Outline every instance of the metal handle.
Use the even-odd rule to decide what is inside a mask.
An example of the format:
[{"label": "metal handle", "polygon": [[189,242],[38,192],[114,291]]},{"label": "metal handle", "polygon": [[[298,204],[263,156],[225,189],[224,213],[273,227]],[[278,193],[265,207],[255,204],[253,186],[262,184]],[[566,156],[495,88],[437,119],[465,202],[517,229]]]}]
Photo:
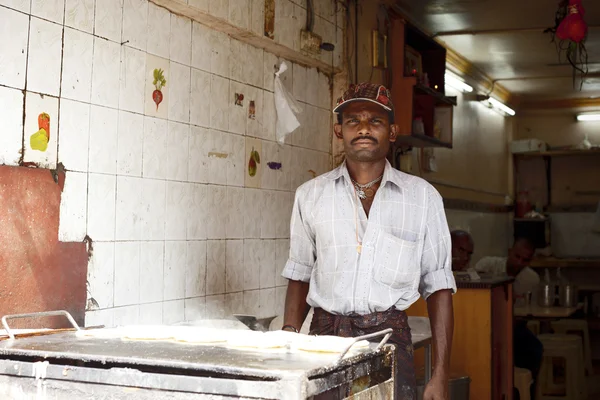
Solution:
[{"label": "metal handle", "polygon": [[7,315],[3,316],[1,320],[2,325],[6,331],[10,339],[15,339],[15,336],[8,326],[7,320],[12,319],[31,318],[53,316],[65,316],[76,330],[80,330],[80,328],[69,312],[62,310],[58,310],[56,311],[52,311],[32,313],[21,314]]},{"label": "metal handle", "polygon": [[371,338],[380,336],[384,335],[383,339],[379,343],[375,349],[376,351],[382,348],[387,342],[391,336],[393,332],[393,328],[387,328],[387,329],[369,334],[357,337],[352,338],[352,343],[349,344],[341,354],[338,359],[337,362],[341,361],[355,343],[362,340],[366,340]]}]

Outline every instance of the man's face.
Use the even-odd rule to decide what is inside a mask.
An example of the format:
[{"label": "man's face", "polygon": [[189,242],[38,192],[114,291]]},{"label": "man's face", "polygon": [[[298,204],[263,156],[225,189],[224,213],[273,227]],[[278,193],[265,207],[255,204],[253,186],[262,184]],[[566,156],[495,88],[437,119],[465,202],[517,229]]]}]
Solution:
[{"label": "man's face", "polygon": [[467,236],[460,236],[452,241],[452,269],[455,271],[461,271],[466,270],[469,266],[474,249],[473,241]]},{"label": "man's face", "polygon": [[529,265],[534,255],[534,249],[526,243],[522,242],[517,242],[509,251],[508,257],[507,264],[508,273],[512,275],[518,274],[521,270]]},{"label": "man's face", "polygon": [[380,106],[374,103],[367,101],[355,101],[347,105],[342,112],[342,123],[334,126],[336,136],[343,141],[345,154],[347,158],[354,161],[365,162],[379,161],[387,156],[390,144],[396,140],[397,132],[398,128],[397,125],[391,125],[388,113]]}]

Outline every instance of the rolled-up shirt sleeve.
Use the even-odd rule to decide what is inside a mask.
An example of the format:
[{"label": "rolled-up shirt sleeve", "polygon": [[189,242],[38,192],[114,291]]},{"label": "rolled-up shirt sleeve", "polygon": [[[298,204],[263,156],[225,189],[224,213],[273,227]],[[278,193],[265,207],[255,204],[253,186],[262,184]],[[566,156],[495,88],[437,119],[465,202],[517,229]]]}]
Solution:
[{"label": "rolled-up shirt sleeve", "polygon": [[440,290],[451,289],[454,294],[456,291],[456,283],[451,268],[451,239],[441,196],[432,186],[430,189],[427,216],[427,221],[425,230],[423,250],[421,261],[421,278],[419,288],[420,294],[426,299],[432,294]]},{"label": "rolled-up shirt sleeve", "polygon": [[302,186],[296,192],[290,225],[290,254],[282,273],[283,277],[291,280],[309,282],[316,258],[316,249],[315,236],[310,226],[309,221],[308,207],[309,203],[307,200],[308,195],[306,186]]}]

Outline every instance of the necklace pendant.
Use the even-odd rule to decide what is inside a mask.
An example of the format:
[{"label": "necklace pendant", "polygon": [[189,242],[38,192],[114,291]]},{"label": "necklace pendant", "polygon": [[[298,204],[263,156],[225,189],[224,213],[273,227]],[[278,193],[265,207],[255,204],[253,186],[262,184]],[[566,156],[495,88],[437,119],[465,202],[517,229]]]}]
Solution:
[{"label": "necklace pendant", "polygon": [[368,197],[367,196],[364,190],[360,189],[357,189],[357,194],[360,199],[364,200]]},{"label": "necklace pendant", "polygon": [[356,249],[358,251],[356,252],[360,254],[362,249],[362,245],[359,244]]}]

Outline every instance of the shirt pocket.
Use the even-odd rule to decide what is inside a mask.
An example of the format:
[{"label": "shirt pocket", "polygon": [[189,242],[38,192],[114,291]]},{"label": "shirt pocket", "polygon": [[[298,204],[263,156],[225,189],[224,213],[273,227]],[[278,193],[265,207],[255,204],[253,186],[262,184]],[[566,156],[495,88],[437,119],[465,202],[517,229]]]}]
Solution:
[{"label": "shirt pocket", "polygon": [[414,285],[420,270],[418,262],[418,242],[414,241],[404,240],[385,232],[380,231],[378,237],[375,250],[374,280],[379,283],[396,290],[401,289],[411,289]]}]

